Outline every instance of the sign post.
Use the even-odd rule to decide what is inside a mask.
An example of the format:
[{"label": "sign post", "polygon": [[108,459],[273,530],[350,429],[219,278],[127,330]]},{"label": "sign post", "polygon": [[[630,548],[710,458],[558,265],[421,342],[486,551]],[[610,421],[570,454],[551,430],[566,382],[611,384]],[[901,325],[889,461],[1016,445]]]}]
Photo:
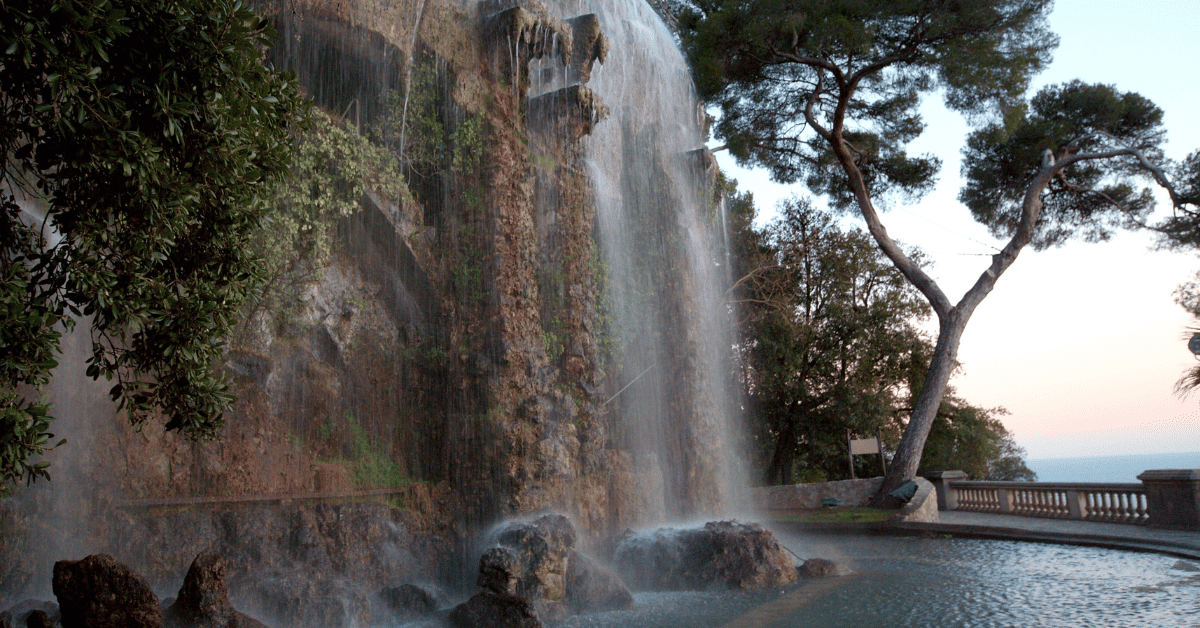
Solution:
[{"label": "sign post", "polygon": [[849,445],[849,462],[852,479],[856,479],[854,467],[854,455],[868,455],[879,454],[884,476],[887,472],[886,460],[882,443],[881,428],[878,428],[876,438],[855,439],[849,429],[847,431],[847,437]]}]

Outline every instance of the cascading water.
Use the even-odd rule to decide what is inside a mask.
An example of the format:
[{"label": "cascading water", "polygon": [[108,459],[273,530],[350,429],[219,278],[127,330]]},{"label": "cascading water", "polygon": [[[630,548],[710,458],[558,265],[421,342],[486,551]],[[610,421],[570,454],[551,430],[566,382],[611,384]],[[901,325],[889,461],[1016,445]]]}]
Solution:
[{"label": "cascading water", "polygon": [[[225,552],[248,590],[275,587],[255,599],[266,608],[336,606],[292,591],[292,577],[342,578],[378,588],[422,572],[446,580],[447,562],[475,563],[464,547],[481,528],[501,518],[552,507],[568,513],[593,541],[631,526],[731,512],[740,484],[732,435],[739,404],[733,386],[722,213],[712,194],[712,160],[703,149],[703,114],[672,36],[644,2],[560,0],[549,8],[556,21],[533,9],[513,23],[494,21],[515,3],[432,0],[346,4],[296,0],[265,4],[283,39],[271,61],[294,71],[324,114],[325,140],[340,128],[351,154],[365,144],[397,154],[406,190],[394,199],[370,189],[351,216],[337,216],[329,264],[298,260],[297,303],[283,303],[291,312],[248,315],[247,338],[234,339],[227,360],[240,398],[218,443],[191,444],[149,425],[138,435],[118,415],[75,412],[63,393],[56,399],[64,427],[87,424],[99,436],[75,439],[57,455],[84,461],[85,474],[108,480],[96,517],[10,508],[28,538],[43,537],[41,514],[76,544],[42,550],[22,544],[28,561],[0,573],[0,594],[46,593],[52,561],[105,550],[145,572],[163,596],[174,595],[192,557],[209,547]],[[351,188],[337,159],[329,160],[312,194]],[[389,492],[395,511],[376,503],[333,508],[321,499],[358,500],[363,489]],[[86,493],[94,488],[56,461],[54,488]],[[583,49],[598,42],[595,13],[609,53]],[[365,534],[357,548],[346,540],[350,527]],[[572,60],[560,34],[576,32]],[[354,555],[328,570],[328,556]]]},{"label": "cascading water", "polygon": [[[693,89],[687,65],[668,30],[650,7],[642,0],[561,0],[550,8],[562,18],[595,12],[610,43],[609,55],[587,83],[611,112],[585,142],[585,157],[597,208],[600,247],[607,271],[612,332],[616,340],[620,383],[629,386],[609,401],[622,418],[623,438],[650,502],[647,520],[722,513],[737,507],[737,454],[732,444],[738,405],[731,374],[732,321],[724,296],[728,280],[722,241],[723,219],[711,186],[712,167],[703,148],[705,115]],[[547,91],[561,86],[553,80],[542,87]]]}]

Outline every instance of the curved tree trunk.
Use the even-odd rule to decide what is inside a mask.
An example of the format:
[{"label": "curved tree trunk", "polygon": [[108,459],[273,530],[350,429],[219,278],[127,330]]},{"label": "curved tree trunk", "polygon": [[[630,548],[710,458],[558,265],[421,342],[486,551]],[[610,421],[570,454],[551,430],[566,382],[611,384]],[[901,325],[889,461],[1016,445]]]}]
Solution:
[{"label": "curved tree trunk", "polygon": [[931,360],[930,367],[913,407],[907,427],[904,431],[894,456],[887,469],[883,484],[873,501],[874,505],[881,507],[895,506],[894,499],[887,494],[914,477],[920,463],[924,446],[941,403],[950,377],[953,372],[961,338],[970,314],[961,315],[957,307],[950,316],[940,319],[938,339]]},{"label": "curved tree trunk", "polygon": [[891,507],[900,503],[887,494],[915,476],[924,446],[953,370],[962,334],[973,312],[994,287],[998,279],[1015,260],[1019,253],[1031,240],[1036,222],[1042,208],[1040,196],[1053,175],[1067,165],[1067,160],[1043,167],[1027,188],[1022,205],[1022,216],[1016,232],[1004,248],[992,257],[992,261],[958,303],[953,305],[935,281],[891,239],[879,218],[861,175],[845,148],[834,147],[855,191],[861,213],[871,234],[882,251],[913,286],[923,294],[939,318],[939,335],[928,373],[916,400],[910,420],[880,489],[872,501],[875,506]]}]

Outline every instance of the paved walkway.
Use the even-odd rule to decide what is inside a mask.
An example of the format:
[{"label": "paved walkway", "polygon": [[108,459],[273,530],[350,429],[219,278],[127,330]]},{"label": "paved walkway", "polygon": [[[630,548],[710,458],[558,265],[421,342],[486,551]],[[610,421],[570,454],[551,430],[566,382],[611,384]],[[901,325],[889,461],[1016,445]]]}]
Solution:
[{"label": "paved walkway", "polygon": [[1029,517],[956,511],[939,511],[939,523],[898,523],[891,526],[900,530],[973,537],[1041,541],[1046,542],[1096,546],[1143,551],[1153,551],[1200,560],[1200,532],[1157,529],[1144,526]]}]

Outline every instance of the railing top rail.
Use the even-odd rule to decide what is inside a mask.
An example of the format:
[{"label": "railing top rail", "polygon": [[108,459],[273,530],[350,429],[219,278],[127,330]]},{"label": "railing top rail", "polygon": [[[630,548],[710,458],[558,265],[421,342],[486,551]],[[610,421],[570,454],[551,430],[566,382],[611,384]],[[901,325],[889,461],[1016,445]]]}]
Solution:
[{"label": "railing top rail", "polygon": [[1140,491],[1144,490],[1144,485],[1140,483],[1088,483],[1066,482],[1033,482],[1011,481],[984,481],[954,480],[946,483],[951,487],[956,488],[1010,488],[1040,490],[1101,490]]}]

